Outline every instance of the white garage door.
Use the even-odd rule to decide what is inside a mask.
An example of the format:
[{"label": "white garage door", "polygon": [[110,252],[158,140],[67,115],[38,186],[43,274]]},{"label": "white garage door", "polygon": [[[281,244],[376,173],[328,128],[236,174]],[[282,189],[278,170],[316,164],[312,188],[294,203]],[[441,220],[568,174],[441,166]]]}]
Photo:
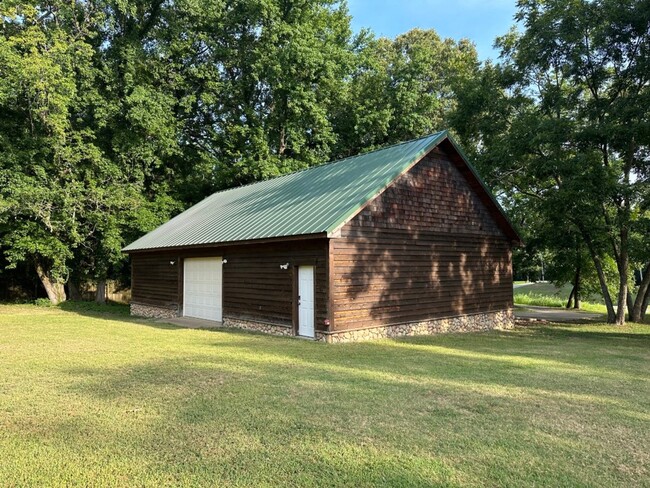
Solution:
[{"label": "white garage door", "polygon": [[184,260],[184,275],[183,314],[185,316],[217,321],[222,321],[222,257],[212,257],[210,258],[192,258]]}]

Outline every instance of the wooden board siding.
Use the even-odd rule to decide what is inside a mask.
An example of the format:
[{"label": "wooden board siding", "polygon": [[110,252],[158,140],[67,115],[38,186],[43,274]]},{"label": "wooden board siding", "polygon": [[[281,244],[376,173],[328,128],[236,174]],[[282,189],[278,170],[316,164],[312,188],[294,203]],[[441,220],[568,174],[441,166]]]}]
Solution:
[{"label": "wooden board siding", "polygon": [[[131,256],[132,270],[132,302],[176,309],[179,304],[178,292],[179,288],[179,258],[178,254],[167,252],[158,252],[154,253],[146,253]],[[171,261],[175,261],[172,266]]]},{"label": "wooden board siding", "polygon": [[[327,240],[257,246],[243,246],[225,250],[224,257],[229,261],[224,266],[224,315],[262,320],[289,325],[293,324],[295,299],[294,294],[294,280],[298,265],[315,265],[316,328],[323,331],[324,322],[327,317],[327,277],[326,273],[327,251]],[[290,263],[289,270],[281,270],[279,265]]]},{"label": "wooden board siding", "polygon": [[[328,316],[327,288],[328,284],[327,268],[328,252],[326,239],[267,244],[260,244],[179,250],[175,255],[181,259],[205,256],[220,256],[228,261],[223,266],[223,315],[233,317],[289,325],[294,323],[294,276],[297,272],[295,265],[315,265],[316,330],[326,330],[325,321]],[[182,280],[178,271],[166,273],[165,266],[169,267],[169,253],[150,252],[133,254],[131,258],[133,265],[133,283],[140,283],[139,287],[134,287],[133,302],[164,306],[161,300],[170,302],[170,296],[182,307]],[[161,278],[166,284],[166,295],[151,293],[161,286],[158,282]],[[281,270],[279,265],[290,263],[289,270]],[[182,261],[178,264],[182,271]]]},{"label": "wooden board siding", "polygon": [[341,237],[332,239],[332,295],[333,323],[335,330],[342,330],[425,320],[435,318],[500,310],[512,306],[511,246],[494,216],[476,191],[474,185],[459,169],[461,165],[441,149],[436,149],[400,178],[341,229]]}]

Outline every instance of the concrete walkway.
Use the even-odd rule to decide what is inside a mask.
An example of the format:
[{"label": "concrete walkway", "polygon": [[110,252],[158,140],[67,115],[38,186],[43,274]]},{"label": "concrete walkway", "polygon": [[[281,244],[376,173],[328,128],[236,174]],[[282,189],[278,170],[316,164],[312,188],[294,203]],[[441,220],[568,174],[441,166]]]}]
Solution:
[{"label": "concrete walkway", "polygon": [[162,323],[175,325],[181,327],[196,329],[207,329],[222,328],[222,323],[220,322],[207,320],[189,317],[176,317],[178,318],[160,319],[156,320],[157,323]]},{"label": "concrete walkway", "polygon": [[516,319],[527,319],[547,321],[552,322],[569,323],[594,322],[603,321],[604,319],[602,314],[581,311],[572,309],[526,305],[515,305],[514,311]]}]

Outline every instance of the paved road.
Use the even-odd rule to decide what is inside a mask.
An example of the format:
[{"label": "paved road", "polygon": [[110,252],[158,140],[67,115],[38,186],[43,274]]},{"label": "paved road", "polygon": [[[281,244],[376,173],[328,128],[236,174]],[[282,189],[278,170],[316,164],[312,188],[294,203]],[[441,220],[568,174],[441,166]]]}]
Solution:
[{"label": "paved road", "polygon": [[529,319],[540,319],[555,322],[567,322],[571,323],[580,322],[590,322],[603,321],[603,315],[601,314],[570,309],[527,305],[515,305],[515,314],[516,318]]}]

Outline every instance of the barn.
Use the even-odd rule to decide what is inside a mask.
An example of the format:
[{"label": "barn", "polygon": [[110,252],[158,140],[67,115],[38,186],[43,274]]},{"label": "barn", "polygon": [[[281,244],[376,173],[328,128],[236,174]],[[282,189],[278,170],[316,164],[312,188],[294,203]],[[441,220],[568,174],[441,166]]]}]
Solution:
[{"label": "barn", "polygon": [[132,315],[166,318],[185,316],[216,322],[220,325],[334,342],[452,331],[482,330],[511,327],[513,319],[511,250],[522,242],[504,212],[446,131],[250,185],[217,192],[126,247],[132,263]]}]

